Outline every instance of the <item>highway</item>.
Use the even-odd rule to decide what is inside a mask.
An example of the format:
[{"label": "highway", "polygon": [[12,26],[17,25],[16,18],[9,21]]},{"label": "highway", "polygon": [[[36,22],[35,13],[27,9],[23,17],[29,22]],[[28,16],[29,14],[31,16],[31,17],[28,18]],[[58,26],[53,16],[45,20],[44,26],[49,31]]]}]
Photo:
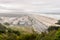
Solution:
[{"label": "highway", "polygon": [[58,21],[56,19],[44,16],[38,15],[32,15],[30,16],[33,20],[33,26],[34,30],[40,33],[43,32],[48,31],[46,30],[50,27],[49,26],[53,25]]}]

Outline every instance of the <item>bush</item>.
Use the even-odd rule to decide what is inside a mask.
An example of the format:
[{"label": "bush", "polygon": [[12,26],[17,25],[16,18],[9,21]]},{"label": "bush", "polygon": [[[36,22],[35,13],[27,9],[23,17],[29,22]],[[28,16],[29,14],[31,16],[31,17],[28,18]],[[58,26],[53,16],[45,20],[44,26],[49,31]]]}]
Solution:
[{"label": "bush", "polygon": [[37,35],[31,34],[22,34],[24,35],[20,35],[20,40],[35,40],[36,36]]}]

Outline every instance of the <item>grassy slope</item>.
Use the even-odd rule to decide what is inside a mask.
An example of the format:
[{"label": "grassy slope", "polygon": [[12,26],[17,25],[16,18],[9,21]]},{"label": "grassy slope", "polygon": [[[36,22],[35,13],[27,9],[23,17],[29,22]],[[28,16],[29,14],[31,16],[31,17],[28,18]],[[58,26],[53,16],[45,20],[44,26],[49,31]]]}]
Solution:
[{"label": "grassy slope", "polygon": [[29,27],[27,26],[10,26],[4,25],[8,28],[12,28],[10,29],[15,30],[22,32],[23,33],[33,33],[33,29],[30,25]]}]

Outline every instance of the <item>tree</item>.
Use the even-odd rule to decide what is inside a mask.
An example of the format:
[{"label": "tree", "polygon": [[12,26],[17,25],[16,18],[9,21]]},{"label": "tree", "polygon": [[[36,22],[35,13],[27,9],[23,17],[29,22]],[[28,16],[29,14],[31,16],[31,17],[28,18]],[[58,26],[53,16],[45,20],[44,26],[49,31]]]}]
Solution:
[{"label": "tree", "polygon": [[59,24],[60,26],[60,20],[57,20],[59,21],[55,24]]},{"label": "tree", "polygon": [[8,26],[11,25],[9,23],[5,22],[4,24]]},{"label": "tree", "polygon": [[49,32],[54,30],[58,30],[60,27],[56,26],[50,26],[48,29]]},{"label": "tree", "polygon": [[5,33],[7,29],[5,26],[0,23],[0,33]]},{"label": "tree", "polygon": [[59,29],[56,33],[56,37],[55,40],[60,40],[60,27]]}]

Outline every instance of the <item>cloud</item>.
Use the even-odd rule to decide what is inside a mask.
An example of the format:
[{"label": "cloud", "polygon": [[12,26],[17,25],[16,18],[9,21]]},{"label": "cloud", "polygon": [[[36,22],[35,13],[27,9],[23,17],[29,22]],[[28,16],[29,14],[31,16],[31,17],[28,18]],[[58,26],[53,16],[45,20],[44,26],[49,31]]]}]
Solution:
[{"label": "cloud", "polygon": [[5,10],[7,9],[3,10],[5,9],[0,9],[0,13],[6,13],[13,12],[10,10]]},{"label": "cloud", "polygon": [[6,12],[8,11],[11,12],[18,11],[22,12],[20,11],[25,12],[43,12],[41,13],[46,12],[60,12],[60,0],[0,0],[0,10],[3,10],[1,11],[0,12],[4,12],[2,11],[7,10]]}]

